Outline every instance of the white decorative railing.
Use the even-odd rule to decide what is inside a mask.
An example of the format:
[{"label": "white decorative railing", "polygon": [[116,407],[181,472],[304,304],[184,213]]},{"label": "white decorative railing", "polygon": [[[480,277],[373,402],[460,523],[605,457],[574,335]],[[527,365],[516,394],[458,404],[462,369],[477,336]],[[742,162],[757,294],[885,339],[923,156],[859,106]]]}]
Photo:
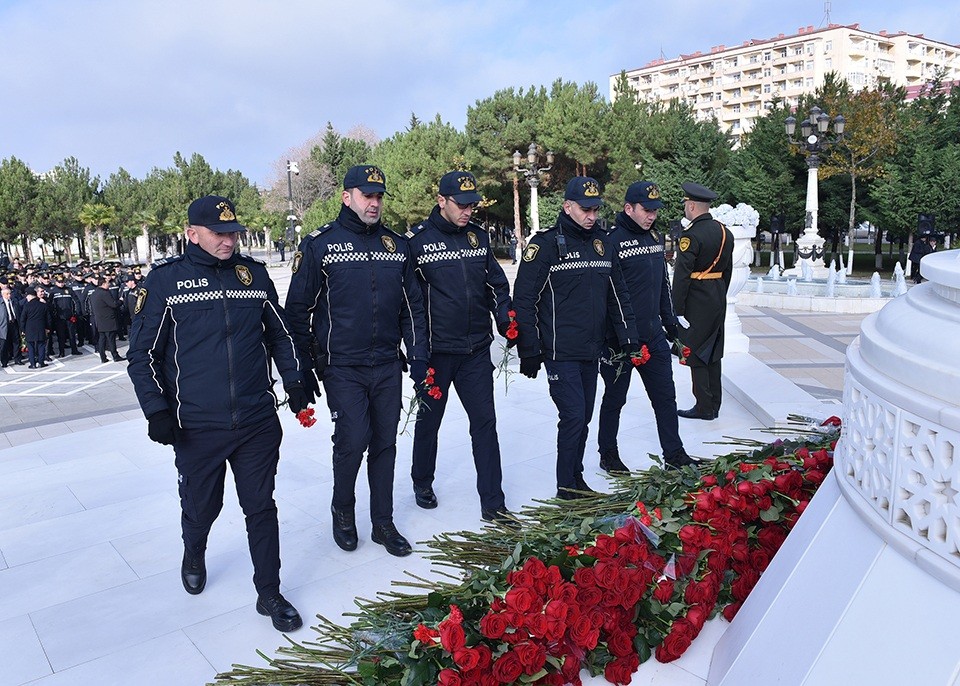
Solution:
[{"label": "white decorative railing", "polygon": [[930,254],[922,260],[922,274],[931,280],[912,289],[863,321],[860,335],[847,351],[844,391],[844,429],[835,454],[835,471],[845,496],[879,535],[938,578],[960,591],[960,357],[957,353],[960,339],[960,250]]}]

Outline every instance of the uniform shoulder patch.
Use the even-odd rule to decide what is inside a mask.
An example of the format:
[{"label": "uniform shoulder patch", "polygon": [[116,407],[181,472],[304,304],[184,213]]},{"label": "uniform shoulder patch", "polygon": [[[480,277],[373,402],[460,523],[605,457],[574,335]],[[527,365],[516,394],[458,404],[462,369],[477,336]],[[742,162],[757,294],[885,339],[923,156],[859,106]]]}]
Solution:
[{"label": "uniform shoulder patch", "polygon": [[529,262],[533,261],[536,257],[539,251],[540,247],[538,244],[529,244],[524,251],[522,258],[524,262]]},{"label": "uniform shoulder patch", "polygon": [[332,222],[324,225],[316,229],[308,234],[308,237],[315,238],[331,228],[334,224]]},{"label": "uniform shoulder patch", "polygon": [[166,257],[151,263],[151,269],[154,269],[178,262],[184,259],[184,255],[175,255],[177,256]]},{"label": "uniform shoulder patch", "polygon": [[412,238],[425,229],[426,227],[424,223],[421,223],[411,228],[403,234],[405,238],[409,239]]},{"label": "uniform shoulder patch", "polygon": [[691,242],[689,237],[684,236],[680,238],[678,245],[680,251],[685,251],[689,249]]}]

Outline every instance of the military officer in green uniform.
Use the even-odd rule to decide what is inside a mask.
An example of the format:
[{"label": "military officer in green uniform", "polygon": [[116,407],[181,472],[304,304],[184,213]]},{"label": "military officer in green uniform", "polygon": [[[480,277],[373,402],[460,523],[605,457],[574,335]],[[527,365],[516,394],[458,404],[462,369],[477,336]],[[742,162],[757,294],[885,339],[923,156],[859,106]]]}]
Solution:
[{"label": "military officer in green uniform", "polygon": [[726,296],[732,272],[733,235],[724,225],[714,219],[709,211],[711,202],[717,198],[717,193],[704,186],[690,182],[682,183],[684,194],[684,213],[689,223],[681,235],[677,247],[672,293],[674,308],[680,324],[684,329],[680,334],[681,342],[692,351],[686,362],[691,371],[696,406],[688,410],[678,410],[678,415],[685,418],[709,420],[715,419],[719,413],[722,398],[721,381],[721,362],[724,344],[724,322],[726,307]]}]

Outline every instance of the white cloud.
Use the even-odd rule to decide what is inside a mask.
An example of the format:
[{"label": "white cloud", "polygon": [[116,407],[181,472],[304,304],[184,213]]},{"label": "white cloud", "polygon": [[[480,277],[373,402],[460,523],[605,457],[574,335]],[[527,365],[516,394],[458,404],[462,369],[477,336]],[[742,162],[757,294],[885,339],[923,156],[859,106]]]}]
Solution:
[{"label": "white cloud", "polygon": [[[819,25],[823,17],[817,7],[784,6],[758,0],[679,0],[658,5],[627,0],[587,4],[570,1],[494,0],[479,2],[371,0],[361,3],[303,0],[30,0],[0,5],[0,91],[5,97],[0,113],[0,158],[16,155],[42,171],[72,154],[103,178],[121,166],[140,176],[154,166],[170,166],[174,151],[202,153],[214,167],[240,169],[256,182],[269,177],[271,161],[325,127],[329,119],[341,132],[363,123],[385,138],[405,126],[412,111],[425,120],[437,114],[462,128],[468,106],[506,86],[548,85],[557,77],[580,82],[593,79],[605,93],[609,74],[649,62],[663,51],[666,56],[795,31],[800,25]],[[834,23],[860,22],[866,30],[906,30],[956,42],[959,28],[955,14],[932,0],[905,5],[879,0],[868,7],[833,1]]]}]

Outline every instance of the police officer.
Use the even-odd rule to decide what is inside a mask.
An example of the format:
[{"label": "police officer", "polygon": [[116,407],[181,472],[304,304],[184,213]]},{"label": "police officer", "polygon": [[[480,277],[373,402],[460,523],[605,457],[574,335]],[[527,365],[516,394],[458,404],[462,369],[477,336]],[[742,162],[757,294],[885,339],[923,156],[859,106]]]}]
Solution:
[{"label": "police officer", "polygon": [[206,582],[205,551],[210,528],[221,510],[226,465],[229,461],[244,514],[258,597],[256,608],[261,615],[269,615],[276,630],[291,631],[303,625],[299,613],[280,593],[280,559],[277,509],[273,495],[282,431],[277,417],[268,350],[289,394],[289,408],[295,412],[308,406],[300,365],[275,289],[262,262],[234,253],[238,234],[246,228],[237,222],[233,202],[221,196],[204,196],[189,205],[185,254],[155,262],[135,305],[128,371],[149,426],[149,438],[174,447],[181,499],[184,554],[180,577],[188,594],[202,593]]},{"label": "police officer", "polygon": [[468,416],[483,520],[511,524],[501,486],[502,475],[493,394],[493,365],[489,356],[492,340],[491,315],[504,335],[510,323],[509,285],[503,271],[492,252],[487,232],[469,221],[480,198],[474,175],[464,171],[451,171],[440,179],[437,203],[428,218],[407,234],[411,256],[423,292],[427,318],[431,368],[435,370],[435,385],[442,391],[439,399],[423,394],[415,429],[411,472],[416,503],[422,508],[436,508],[438,503],[432,486],[435,474],[439,429],[446,405],[449,386],[453,383]]},{"label": "police officer", "polygon": [[673,295],[674,309],[684,330],[680,334],[680,340],[692,351],[686,362],[690,368],[696,405],[691,409],[678,411],[678,415],[685,418],[711,420],[718,416],[722,400],[721,377],[721,361],[723,353],[726,296],[732,273],[732,255],[734,240],[732,233],[709,213],[710,204],[718,195],[710,189],[694,182],[686,182],[681,185],[684,192],[684,214],[689,223],[679,238],[674,272]]},{"label": "police officer", "polygon": [[72,281],[68,284],[75,301],[77,318],[75,326],[77,338],[78,346],[82,346],[85,341],[90,341],[88,336],[86,316],[85,312],[86,298],[86,283],[83,271],[79,269],[71,272]]},{"label": "police officer", "polygon": [[77,303],[71,289],[66,286],[63,274],[57,274],[50,292],[55,311],[54,326],[58,340],[59,358],[65,357],[66,351],[66,345],[69,341],[72,356],[81,354],[78,348],[76,335]]},{"label": "police officer", "polygon": [[413,380],[422,383],[426,376],[428,352],[422,295],[412,268],[406,239],[386,228],[380,221],[385,184],[384,173],[374,165],[351,166],[344,177],[341,208],[337,219],[305,236],[291,262],[292,276],[285,307],[303,360],[312,359],[316,376],[308,374],[308,390],[319,394],[317,379],[322,380],[334,424],[332,517],[334,540],[342,550],[355,551],[358,541],[355,517],[355,486],[362,458],[366,451],[373,541],[384,546],[392,556],[410,555],[410,543],[399,533],[393,521],[393,489],[397,429],[401,407],[401,355],[399,344],[403,338]]},{"label": "police officer", "polygon": [[609,316],[619,344],[629,357],[637,354],[639,346],[631,305],[615,251],[606,233],[595,229],[601,198],[598,184],[593,178],[580,176],[570,180],[566,187],[562,210],[554,227],[534,235],[524,251],[515,284],[514,303],[520,334],[518,346],[521,373],[535,379],[542,363],[546,366],[551,396],[559,412],[557,474],[558,498],[573,499],[588,496],[592,491],[583,478],[583,457],[596,391],[599,359],[604,349],[606,320]]},{"label": "police officer", "polygon": [[122,312],[128,327],[132,322],[133,313],[135,308],[136,302],[142,289],[134,272],[128,272],[125,276],[124,287],[122,291],[123,303]]},{"label": "police officer", "polygon": [[[617,215],[609,236],[617,255],[630,296],[640,344],[647,346],[650,356],[646,363],[636,367],[654,410],[661,449],[666,463],[678,467],[694,463],[685,451],[679,435],[675,387],[672,376],[670,344],[677,336],[677,320],[672,308],[663,244],[659,235],[653,227],[662,204],[658,185],[648,181],[641,181],[630,185],[626,192],[623,210]],[[605,384],[599,412],[598,438],[601,468],[610,473],[629,471],[619,456],[617,440],[621,411],[627,400],[632,364],[609,354],[601,358],[600,373]],[[608,326],[607,344],[610,354],[619,351],[613,326]]]}]

